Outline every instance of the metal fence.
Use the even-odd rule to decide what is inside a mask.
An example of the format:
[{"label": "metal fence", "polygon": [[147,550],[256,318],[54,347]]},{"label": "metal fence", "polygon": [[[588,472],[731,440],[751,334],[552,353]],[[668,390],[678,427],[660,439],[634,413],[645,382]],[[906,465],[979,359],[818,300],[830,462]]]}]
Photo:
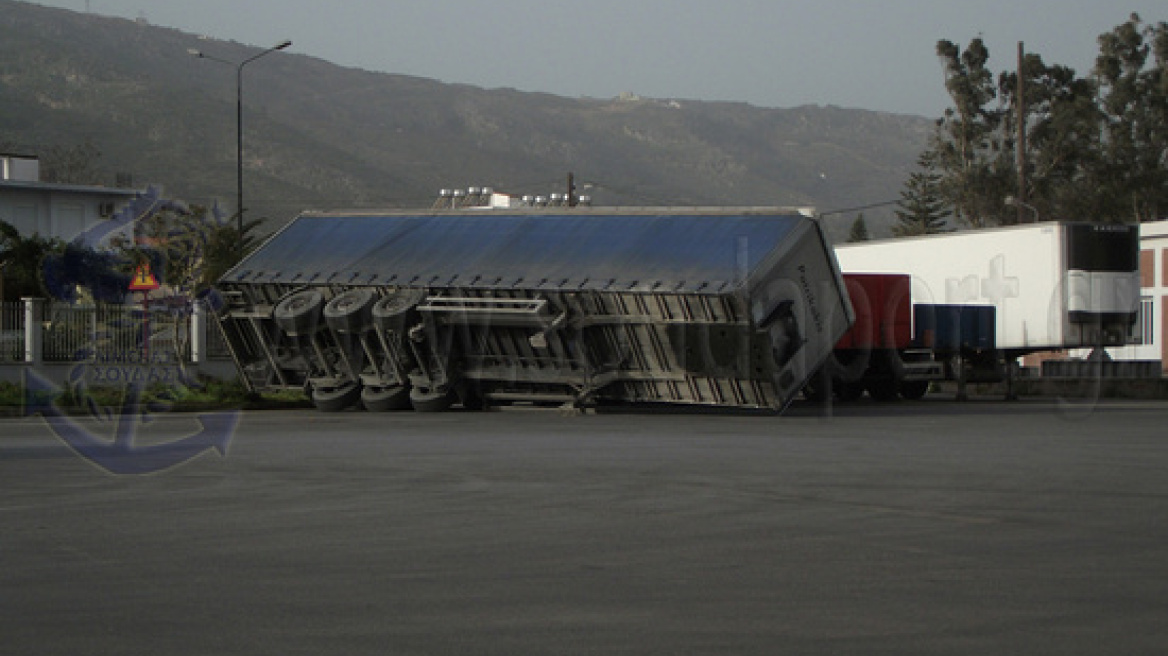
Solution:
[{"label": "metal fence", "polygon": [[[190,361],[192,348],[192,318],[190,312],[159,308],[144,311],[141,307],[103,304],[78,306],[62,303],[45,302],[41,309],[40,340],[42,357],[44,362],[106,362],[133,363]],[[0,363],[24,362],[26,355],[26,303],[17,301],[0,303]],[[207,330],[206,357],[213,359],[229,359],[230,355],[217,325],[210,325]]]},{"label": "metal fence", "polygon": [[147,311],[137,307],[117,305],[76,306],[53,303],[45,307],[43,319],[43,350],[45,362],[173,362],[189,357],[189,313],[173,313],[164,309]]},{"label": "metal fence", "polygon": [[24,326],[25,308],[24,304],[20,302],[2,302],[0,306],[0,362],[16,362],[24,360],[25,338],[25,330]]}]

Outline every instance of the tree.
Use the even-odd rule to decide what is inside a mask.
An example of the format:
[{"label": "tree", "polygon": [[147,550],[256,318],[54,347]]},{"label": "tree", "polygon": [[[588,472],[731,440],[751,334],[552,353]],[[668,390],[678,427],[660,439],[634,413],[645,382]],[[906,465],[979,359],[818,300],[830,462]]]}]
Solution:
[{"label": "tree", "polygon": [[118,303],[125,297],[132,275],[133,268],[124,261],[120,253],[92,248],[76,240],[66,244],[59,250],[48,254],[43,260],[41,266],[44,287],[49,297],[69,303],[77,302],[80,298],[79,290],[86,291],[92,301]]},{"label": "tree", "polygon": [[[1100,114],[1095,104],[1096,86],[1089,80],[1077,77],[1074,70],[1064,66],[1047,65],[1038,54],[1028,53],[1022,59],[1020,70],[1003,72],[999,79],[999,92],[1003,108],[1001,168],[1015,168],[1013,181],[1005,186],[1009,195],[1023,197],[1044,219],[1097,217],[1100,207],[1096,176]],[[1023,122],[1026,148],[1023,159],[1026,169],[1027,189],[1019,189],[1017,177],[1017,139],[1020,102],[1024,110]],[[1002,216],[1001,223],[1014,223],[1019,219],[1017,211],[1007,211]],[[1021,74],[1024,98],[1017,96]]]},{"label": "tree", "polygon": [[[197,206],[190,207],[180,202],[168,201],[159,205],[160,209],[134,223],[132,237],[122,236],[114,241],[123,262],[133,268],[146,261],[162,287],[163,298],[152,297],[152,304],[165,307],[174,315],[183,316],[193,311],[195,301],[210,295],[215,282],[227,269],[237,263],[239,235],[233,222],[227,220],[216,211]],[[251,233],[261,222],[254,221],[245,224],[243,251],[247,252],[255,247],[257,240]],[[181,351],[189,347],[190,334],[180,332],[176,337],[176,346]],[[216,302],[213,297],[210,304],[215,308]]]},{"label": "tree", "polygon": [[180,203],[169,203],[165,208],[135,223],[132,240],[123,238],[115,245],[125,253],[124,259],[132,263],[149,260],[156,276],[178,298],[189,300],[201,296],[213,287],[214,283],[240,260],[239,252],[249,253],[259,245],[259,238],[255,233],[263,220],[252,220],[244,224],[243,243],[240,249],[240,236],[234,222],[222,216],[215,210],[197,206],[188,207]]},{"label": "tree", "polygon": [[1106,183],[1101,190],[1125,219],[1147,221],[1161,218],[1168,209],[1168,23],[1161,22],[1153,26],[1144,25],[1136,13],[1126,23],[1099,37],[1100,51],[1094,72],[1099,85],[1099,102],[1105,116],[1103,156]]},{"label": "tree", "polygon": [[[941,176],[940,190],[959,221],[973,227],[1016,222],[1018,214],[1005,206],[1007,196],[1024,197],[1042,218],[1108,221],[1148,221],[1168,213],[1168,23],[1145,25],[1135,13],[1128,22],[1099,37],[1100,51],[1092,78],[1082,78],[1066,66],[1048,65],[1036,53],[1025,54],[1017,70],[1000,74],[996,91],[988,67],[989,54],[980,39],[974,39],[965,51],[945,40],[936,46],[944,68],[946,88],[955,103],[938,123],[929,147]],[[1025,167],[1026,189],[1019,189],[1019,163]],[[1025,135],[1025,153],[1019,154],[1018,134]]]},{"label": "tree", "polygon": [[206,262],[201,289],[208,289],[224,274],[240,261],[240,249],[246,257],[260,245],[260,238],[256,231],[263,223],[262,218],[245,222],[243,227],[242,248],[238,247],[240,236],[233,222],[223,223],[212,228],[210,234],[206,254]]},{"label": "tree", "polygon": [[852,224],[848,240],[849,243],[868,241],[871,239],[863,214],[861,212]]},{"label": "tree", "polygon": [[938,122],[931,146],[933,161],[942,174],[942,191],[959,220],[975,228],[990,224],[1001,211],[1002,201],[1006,195],[1003,183],[1010,178],[1008,169],[1003,171],[999,156],[1002,149],[999,130],[1002,122],[1002,112],[989,104],[997,98],[993,74],[987,67],[989,52],[980,38],[975,38],[964,51],[951,42],[943,40],[937,43],[937,53],[943,62],[946,88],[955,104]]},{"label": "tree", "polygon": [[926,152],[918,158],[918,171],[911,174],[905,185],[896,212],[898,222],[892,229],[894,236],[901,237],[931,234],[948,231],[947,218],[952,215],[948,202],[943,196],[943,176],[937,171],[933,153]]},{"label": "tree", "polygon": [[46,297],[42,265],[46,258],[63,250],[64,244],[58,239],[46,239],[37,234],[24,238],[14,226],[0,219],[0,273],[3,277],[3,285],[0,289],[0,299],[15,300],[25,297]]}]

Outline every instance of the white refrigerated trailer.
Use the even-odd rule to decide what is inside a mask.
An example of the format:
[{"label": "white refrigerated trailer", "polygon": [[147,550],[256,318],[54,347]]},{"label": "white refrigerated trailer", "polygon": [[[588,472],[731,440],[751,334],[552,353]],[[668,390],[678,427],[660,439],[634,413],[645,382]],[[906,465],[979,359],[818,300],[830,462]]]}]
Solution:
[{"label": "white refrigerated trailer", "polygon": [[913,305],[959,305],[992,307],[996,320],[992,353],[973,354],[990,364],[1007,363],[1026,353],[1051,350],[1125,345],[1129,340],[1138,315],[1140,294],[1138,226],[1065,222],[1048,222],[999,228],[839,245],[834,248],[843,273],[908,273],[911,277],[911,293]]}]

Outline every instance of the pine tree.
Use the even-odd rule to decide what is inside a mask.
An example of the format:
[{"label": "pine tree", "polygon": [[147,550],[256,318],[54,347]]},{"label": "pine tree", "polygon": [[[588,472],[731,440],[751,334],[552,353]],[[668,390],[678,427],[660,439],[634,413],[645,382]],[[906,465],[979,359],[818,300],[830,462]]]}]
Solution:
[{"label": "pine tree", "polygon": [[848,240],[849,243],[868,241],[871,239],[863,214],[861,212],[852,224]]},{"label": "pine tree", "polygon": [[946,220],[952,213],[941,192],[943,176],[937,172],[932,153],[926,151],[918,159],[919,170],[910,175],[898,203],[899,209],[895,211],[899,222],[892,229],[894,236],[899,237],[922,235],[949,231]]}]

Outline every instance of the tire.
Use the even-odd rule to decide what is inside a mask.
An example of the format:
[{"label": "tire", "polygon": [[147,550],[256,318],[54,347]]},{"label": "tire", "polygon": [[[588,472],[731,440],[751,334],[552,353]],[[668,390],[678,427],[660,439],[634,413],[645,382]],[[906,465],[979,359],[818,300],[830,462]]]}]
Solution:
[{"label": "tire", "polygon": [[865,389],[863,382],[841,382],[835,384],[835,393],[841,401],[850,402],[858,401],[863,396]]},{"label": "tire", "polygon": [[320,313],[324,303],[322,292],[315,290],[304,290],[287,296],[278,303],[272,313],[272,317],[283,332],[292,337],[309,336],[316,332],[319,321]]},{"label": "tire", "polygon": [[828,400],[827,390],[817,383],[806,383],[802,390],[802,395],[806,401],[817,403],[821,403]]},{"label": "tire", "polygon": [[324,307],[323,314],[330,328],[339,333],[352,334],[358,334],[372,328],[373,324],[371,309],[376,296],[373,290],[368,288],[355,288],[346,291],[330,300]]},{"label": "tire", "polygon": [[899,399],[899,394],[897,380],[882,378],[869,381],[866,386],[871,397],[878,402],[891,402]]},{"label": "tire", "polygon": [[403,288],[390,293],[375,302],[370,310],[374,322],[380,330],[402,333],[411,311],[425,298],[425,292],[421,289]]},{"label": "tire", "polygon": [[361,385],[355,382],[347,382],[335,388],[313,388],[312,399],[317,410],[323,412],[340,412],[354,405],[360,400],[362,391]]},{"label": "tire", "polygon": [[902,381],[900,385],[900,393],[903,398],[910,400],[920,400],[927,394],[930,385],[928,381]]},{"label": "tire", "polygon": [[819,403],[828,401],[832,390],[832,382],[830,374],[823,368],[813,374],[805,384],[802,390],[802,394],[807,401]]},{"label": "tire", "polygon": [[463,386],[459,391],[458,397],[460,404],[464,410],[475,411],[484,411],[490,409],[485,397],[481,392],[481,390],[470,386]]},{"label": "tire", "polygon": [[412,389],[410,393],[410,402],[414,410],[418,412],[440,412],[448,410],[451,406],[453,402],[452,394],[448,390],[438,391],[428,391],[424,392],[417,389]]},{"label": "tire", "polygon": [[384,412],[406,410],[411,409],[411,404],[409,388],[401,385],[396,385],[389,387],[363,387],[361,394],[361,401],[367,411],[374,412]]}]

